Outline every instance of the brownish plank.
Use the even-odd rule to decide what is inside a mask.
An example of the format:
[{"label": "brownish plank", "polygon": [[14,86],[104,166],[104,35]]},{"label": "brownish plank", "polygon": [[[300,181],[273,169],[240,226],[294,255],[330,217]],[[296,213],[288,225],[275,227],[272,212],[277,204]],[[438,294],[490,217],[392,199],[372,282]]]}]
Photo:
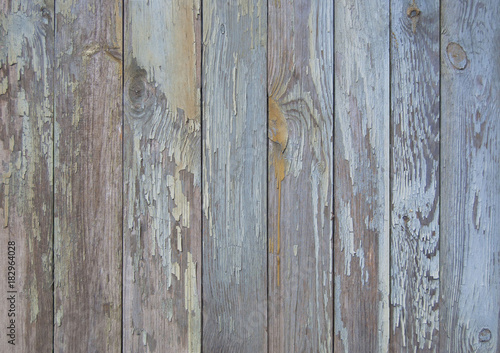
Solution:
[{"label": "brownish plank", "polygon": [[201,352],[201,133],[200,96],[201,14],[199,1],[132,1],[126,1],[125,44],[126,42],[124,100],[125,104],[124,193],[124,352]]},{"label": "brownish plank", "polygon": [[441,226],[441,249],[440,352],[500,352],[500,191],[500,24],[500,7],[497,0],[450,1],[442,0],[441,5],[442,13],[441,60],[441,100],[442,141],[441,186],[442,193]]},{"label": "brownish plank", "polygon": [[238,0],[230,3],[222,0],[203,0],[203,33],[204,43],[202,72],[203,84],[203,308],[203,351],[208,352],[267,352],[267,229],[266,214],[267,134],[266,55],[267,11],[266,0]]},{"label": "brownish plank", "polygon": [[294,0],[296,1],[269,1],[268,32],[269,155],[268,187],[269,270],[269,352],[333,352],[333,287],[332,280],[333,258],[332,230],[333,190],[333,3],[329,1]]},{"label": "brownish plank", "polygon": [[122,204],[122,76],[121,50],[122,34],[121,2],[94,0],[56,1],[55,132],[55,221],[54,228],[55,274],[55,327],[54,352],[121,352]]},{"label": "brownish plank", "polygon": [[439,140],[439,0],[416,0],[411,3],[391,1],[391,118],[392,130],[391,197],[392,201],[391,218],[391,327],[390,348],[391,352],[437,352],[439,347]]},{"label": "brownish plank", "polygon": [[2,177],[0,181],[0,214],[1,218],[0,237],[0,272],[3,278],[0,282],[0,309],[2,332],[0,343],[0,352],[48,352],[52,350],[52,258],[53,198],[52,194],[53,170],[53,74],[54,26],[52,1],[0,1],[0,170]]},{"label": "brownish plank", "polygon": [[336,0],[335,5],[335,84],[334,181],[335,219],[334,223],[335,329],[334,348],[336,352],[387,352],[389,340],[389,120],[389,3],[375,0],[358,1],[352,0]]}]

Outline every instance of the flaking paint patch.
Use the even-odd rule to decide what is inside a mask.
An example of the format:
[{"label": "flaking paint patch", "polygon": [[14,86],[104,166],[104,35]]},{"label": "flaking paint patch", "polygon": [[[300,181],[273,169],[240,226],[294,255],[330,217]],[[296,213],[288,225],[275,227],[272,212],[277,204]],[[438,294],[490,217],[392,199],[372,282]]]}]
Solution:
[{"label": "flaking paint patch", "polygon": [[4,173],[2,179],[3,179],[4,191],[4,198],[3,196],[4,202],[4,206],[3,210],[4,216],[4,228],[8,227],[9,215],[9,187],[10,179],[12,172],[10,167],[8,172]]},{"label": "flaking paint patch", "polygon": [[176,276],[177,280],[180,280],[180,267],[179,263],[175,262],[172,265],[172,274],[174,274]]},{"label": "flaking paint patch", "polygon": [[189,251],[187,254],[187,266],[184,279],[185,283],[185,308],[188,312],[188,352],[193,353],[201,351],[201,313],[197,289],[196,263],[192,260],[192,255]]},{"label": "flaking paint patch", "polygon": [[[177,172],[175,178],[171,175],[167,175],[167,187],[170,193],[172,199],[175,200],[176,206],[172,210],[172,214],[175,220],[181,223],[183,227],[189,228],[189,223],[190,217],[188,216],[190,213],[190,205],[189,201],[183,192],[183,184],[179,174]],[[184,216],[181,218],[182,214]]]},{"label": "flaking paint patch", "polygon": [[342,286],[341,281],[341,275],[336,275],[335,278],[335,308],[334,315],[335,313],[334,319],[335,335],[339,335],[342,343],[344,347],[344,352],[349,352],[349,344],[348,333],[347,329],[344,325],[342,318],[341,297],[341,290]]},{"label": "flaking paint patch", "polygon": [[38,299],[37,284],[36,275],[34,275],[31,281],[30,286],[29,292],[30,312],[30,323],[32,323],[36,321],[38,317],[39,312]]},{"label": "flaking paint patch", "polygon": [[63,308],[61,305],[56,311],[56,323],[58,327],[60,327],[62,323],[63,313]]},{"label": "flaking paint patch", "polygon": [[350,277],[351,269],[351,259],[356,253],[354,246],[354,226],[353,219],[351,216],[351,207],[350,200],[346,202],[342,202],[339,212],[338,216],[340,233],[339,231],[341,246],[341,251],[343,252],[344,262],[344,270],[346,275]]},{"label": "flaking paint patch", "polygon": [[0,95],[2,95],[6,93],[8,89],[8,77],[4,77],[0,82]]},{"label": "flaking paint patch", "polygon": [[176,226],[177,236],[177,250],[180,252],[182,252],[182,235],[181,228],[178,226]]}]

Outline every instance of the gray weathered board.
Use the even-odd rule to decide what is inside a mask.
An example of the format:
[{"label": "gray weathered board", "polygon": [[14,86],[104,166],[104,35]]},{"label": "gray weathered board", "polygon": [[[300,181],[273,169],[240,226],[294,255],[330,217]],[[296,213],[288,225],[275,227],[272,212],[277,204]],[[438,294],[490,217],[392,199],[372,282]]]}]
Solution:
[{"label": "gray weathered board", "polygon": [[0,0],[0,298],[0,352],[135,352],[493,352],[500,353],[500,8],[496,0],[453,1],[449,0],[234,0]]}]

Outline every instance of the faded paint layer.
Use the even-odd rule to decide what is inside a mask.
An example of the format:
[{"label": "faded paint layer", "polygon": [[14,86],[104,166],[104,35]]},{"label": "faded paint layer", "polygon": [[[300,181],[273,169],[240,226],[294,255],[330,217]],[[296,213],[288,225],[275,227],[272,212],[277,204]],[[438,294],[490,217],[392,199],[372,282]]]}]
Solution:
[{"label": "faded paint layer", "polygon": [[267,350],[267,308],[266,257],[267,233],[266,210],[266,170],[267,132],[266,61],[267,3],[261,0],[227,2],[220,0],[203,0],[203,7],[203,93],[203,310],[203,351],[240,352],[262,352]]},{"label": "faded paint layer", "polygon": [[268,140],[268,192],[269,252],[268,256],[269,352],[333,352],[333,296],[332,289],[333,247],[332,243],[333,155],[333,8],[333,2],[301,0],[290,2],[269,2],[268,31]]},{"label": "faded paint layer", "polygon": [[126,7],[125,39],[126,49],[124,100],[125,104],[124,153],[124,194],[126,202],[124,214],[124,351],[143,352],[161,352],[168,351],[201,352],[201,205],[200,182],[201,178],[200,81],[201,15],[199,1],[166,1],[168,3],[128,1]]},{"label": "faded paint layer", "polygon": [[[53,175],[53,117],[54,17],[52,1],[1,1],[0,6],[0,211],[1,224],[0,228],[1,274],[0,289],[3,299],[0,303],[0,312],[4,321],[0,348],[1,352],[39,352],[52,350],[52,252],[53,248],[52,235],[53,219],[52,215],[53,197],[52,191]],[[7,336],[10,319],[15,319],[16,336],[11,345],[12,337]],[[14,313],[7,298],[10,294],[15,296],[15,317],[6,315]],[[13,295],[6,291],[16,291]],[[9,282],[13,277],[15,282]]]}]

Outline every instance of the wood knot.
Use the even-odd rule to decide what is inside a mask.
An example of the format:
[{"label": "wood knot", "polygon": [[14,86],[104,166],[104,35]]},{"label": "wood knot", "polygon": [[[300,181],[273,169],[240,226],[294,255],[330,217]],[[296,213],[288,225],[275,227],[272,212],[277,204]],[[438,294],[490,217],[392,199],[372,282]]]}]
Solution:
[{"label": "wood knot", "polygon": [[421,12],[419,8],[415,5],[413,3],[407,10],[407,16],[410,18],[414,18],[419,16]]},{"label": "wood knot", "polygon": [[491,331],[487,328],[483,328],[479,333],[479,342],[487,342],[491,340]]},{"label": "wood knot", "polygon": [[146,74],[144,70],[141,70],[127,80],[125,85],[126,99],[127,99],[126,110],[127,115],[135,119],[141,119],[151,115],[152,108],[155,104],[156,100],[153,87],[146,81]]},{"label": "wood knot", "polygon": [[44,7],[40,9],[41,13],[43,18],[48,19],[50,20],[51,16],[51,14],[49,10],[46,8]]},{"label": "wood knot", "polygon": [[414,3],[408,7],[407,12],[407,16],[412,22],[412,29],[413,33],[416,33],[416,29],[419,18],[421,12],[420,10]]},{"label": "wood knot", "polygon": [[466,53],[462,47],[457,43],[453,42],[450,42],[447,47],[446,50],[448,58],[453,67],[459,70],[463,70],[467,67],[468,61]]}]

